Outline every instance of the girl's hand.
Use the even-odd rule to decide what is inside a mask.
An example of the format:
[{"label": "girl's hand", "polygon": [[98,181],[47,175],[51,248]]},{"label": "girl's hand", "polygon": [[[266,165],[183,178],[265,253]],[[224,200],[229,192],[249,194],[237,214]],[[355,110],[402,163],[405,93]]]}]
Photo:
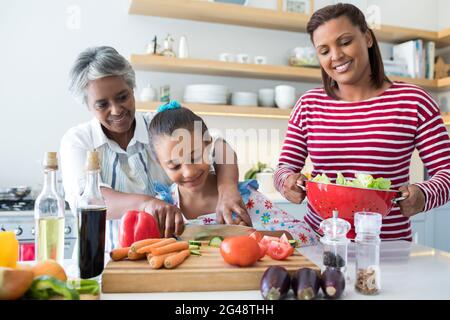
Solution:
[{"label": "girl's hand", "polygon": [[145,211],[149,213],[154,216],[158,223],[160,231],[161,236],[168,238],[174,235],[181,235],[184,229],[184,223],[183,216],[179,208],[173,205],[171,205],[161,200],[154,198],[145,202],[141,208]]},{"label": "girl's hand", "polygon": [[425,207],[425,195],[419,187],[415,185],[409,185],[405,186],[399,187],[399,191],[402,192],[402,197],[406,197],[406,199],[399,202],[400,212],[406,217],[410,217],[423,211]]},{"label": "girl's hand", "polygon": [[[219,197],[217,205],[216,210],[217,219],[218,223],[235,224],[241,225],[252,226],[251,220],[241,196],[236,186],[229,186],[225,188],[219,188]],[[233,220],[232,215],[233,212],[237,214],[238,218]]]},{"label": "girl's hand", "polygon": [[298,185],[304,186],[307,179],[303,174],[299,173],[297,174],[293,174],[289,176],[284,182],[282,187],[283,195],[286,199],[294,203],[299,204],[303,201],[307,193],[301,189]]}]

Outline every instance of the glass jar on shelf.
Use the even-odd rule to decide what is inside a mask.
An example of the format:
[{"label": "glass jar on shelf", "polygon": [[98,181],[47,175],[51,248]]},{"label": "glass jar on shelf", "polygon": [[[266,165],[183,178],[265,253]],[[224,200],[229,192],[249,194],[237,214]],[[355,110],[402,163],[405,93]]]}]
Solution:
[{"label": "glass jar on shelf", "polygon": [[337,269],[345,274],[347,267],[347,251],[350,240],[346,236],[351,227],[350,223],[342,219],[338,218],[338,212],[333,210],[333,217],[325,220],[321,222],[320,227],[324,235],[320,240],[323,246],[323,265],[324,269],[329,268],[333,268]]},{"label": "glass jar on shelf", "polygon": [[382,221],[382,217],[380,213],[362,212],[355,213],[355,230],[357,235],[355,239],[356,249],[356,274],[355,287],[356,291],[365,295],[372,295],[376,294],[381,290],[380,271],[379,263],[380,257],[380,236]]}]

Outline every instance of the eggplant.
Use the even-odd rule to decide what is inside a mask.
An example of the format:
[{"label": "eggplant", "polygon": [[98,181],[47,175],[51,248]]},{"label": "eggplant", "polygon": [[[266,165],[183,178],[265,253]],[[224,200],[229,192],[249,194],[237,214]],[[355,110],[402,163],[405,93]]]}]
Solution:
[{"label": "eggplant", "polygon": [[292,282],[292,288],[294,292],[295,297],[300,300],[311,300],[317,298],[320,287],[320,274],[316,271],[312,269],[308,268],[302,268],[297,270],[293,277]]},{"label": "eggplant", "polygon": [[345,289],[345,279],[344,275],[340,270],[332,268],[328,268],[321,274],[321,287],[325,297],[332,299],[337,299],[341,296]]},{"label": "eggplant", "polygon": [[291,280],[288,271],[284,267],[278,266],[270,266],[264,273],[262,277],[260,285],[260,289],[262,296],[265,300],[280,300],[285,298],[290,289],[290,284]]}]

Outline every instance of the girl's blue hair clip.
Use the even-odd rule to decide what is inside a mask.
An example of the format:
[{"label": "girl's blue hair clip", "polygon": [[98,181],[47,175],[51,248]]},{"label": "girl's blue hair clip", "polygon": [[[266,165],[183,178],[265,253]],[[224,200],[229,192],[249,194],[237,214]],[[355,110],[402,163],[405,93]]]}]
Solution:
[{"label": "girl's blue hair clip", "polygon": [[168,103],[164,105],[159,106],[156,112],[158,113],[161,112],[169,110],[180,109],[181,107],[181,105],[175,100],[173,100]]}]

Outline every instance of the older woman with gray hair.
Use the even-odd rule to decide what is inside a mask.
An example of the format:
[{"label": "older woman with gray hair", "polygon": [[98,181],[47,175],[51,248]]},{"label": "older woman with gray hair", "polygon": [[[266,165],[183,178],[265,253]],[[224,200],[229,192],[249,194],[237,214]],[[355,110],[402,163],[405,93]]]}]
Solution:
[{"label": "older woman with gray hair", "polygon": [[[85,181],[84,167],[88,150],[96,149],[101,155],[101,192],[107,204],[107,216],[110,220],[107,241],[113,248],[118,240],[118,219],[129,210],[143,210],[150,213],[157,218],[162,234],[167,237],[182,233],[184,224],[180,210],[174,206],[155,198],[154,181],[169,183],[168,179],[158,163],[151,156],[148,127],[152,114],[136,113],[134,96],[135,80],[135,73],[128,61],[111,47],[94,47],[86,50],[79,55],[70,73],[70,90],[81,103],[87,106],[93,116],[92,120],[72,128],[64,135],[61,142],[60,152],[63,184],[67,200],[72,208],[83,189]],[[237,164],[232,164],[214,164],[218,177],[220,200],[216,209],[219,221],[227,223],[238,223],[252,225],[237,188],[238,174]],[[216,156],[222,156],[229,152],[235,152],[224,142],[220,146],[215,144]],[[232,219],[232,212],[238,213],[238,219]]]}]

